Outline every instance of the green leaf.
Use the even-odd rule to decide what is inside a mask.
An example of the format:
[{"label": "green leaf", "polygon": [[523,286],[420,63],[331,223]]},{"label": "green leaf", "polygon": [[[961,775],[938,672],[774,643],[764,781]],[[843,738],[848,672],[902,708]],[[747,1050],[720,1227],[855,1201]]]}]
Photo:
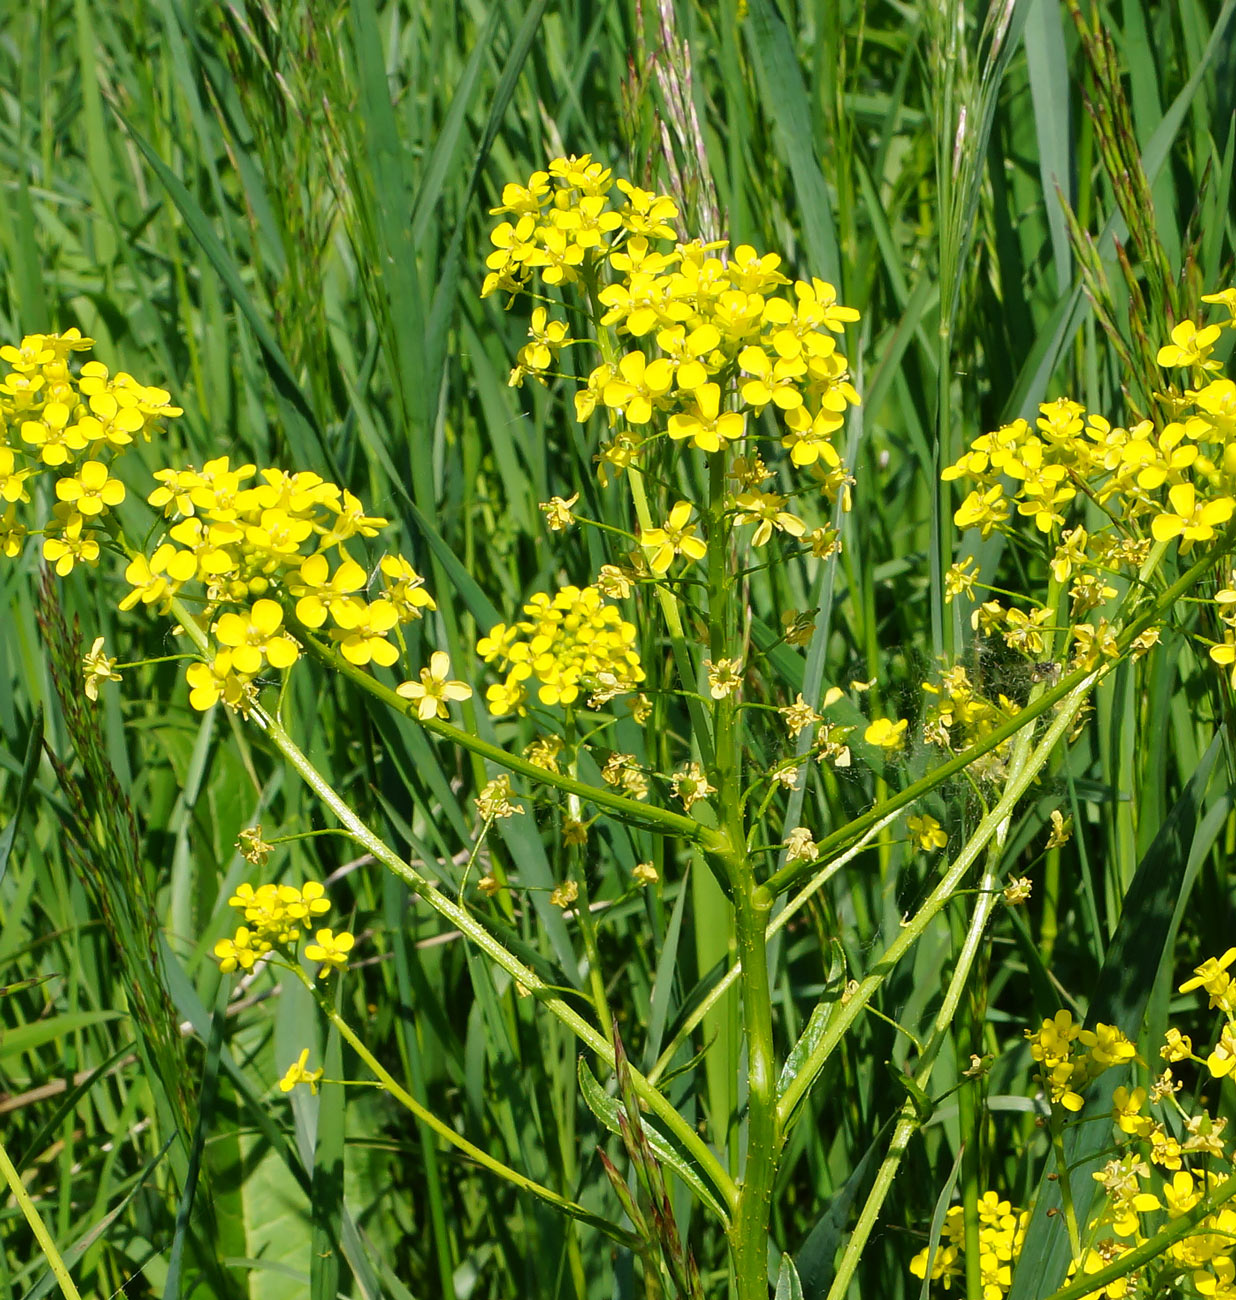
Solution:
[{"label": "green leaf", "polygon": [[803,1288],[793,1261],[789,1254],[783,1253],[781,1259],[778,1275],[775,1294],[775,1300],[804,1300]]},{"label": "green leaf", "polygon": [[[643,1126],[650,1147],[659,1161],[674,1171],[695,1194],[700,1201],[715,1213],[722,1222],[726,1222],[728,1217],[720,1200],[695,1163],[686,1158],[650,1121],[647,1116],[642,1116]],[[581,1092],[586,1103],[600,1122],[614,1135],[621,1136],[619,1118],[621,1107],[619,1101],[606,1093],[581,1057],[578,1063],[578,1076]]]}]

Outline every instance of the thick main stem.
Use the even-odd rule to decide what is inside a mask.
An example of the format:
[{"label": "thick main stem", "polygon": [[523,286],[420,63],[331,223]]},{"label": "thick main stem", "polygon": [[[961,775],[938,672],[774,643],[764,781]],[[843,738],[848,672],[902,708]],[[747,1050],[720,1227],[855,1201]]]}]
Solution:
[{"label": "thick main stem", "polygon": [[777,1078],[766,945],[766,930],[772,899],[765,889],[756,884],[748,866],[743,872],[746,877],[735,891],[735,917],[742,968],[743,1025],[747,1057],[747,1148],[731,1235],[738,1300],[768,1300],[767,1242],[773,1185],[781,1142],[776,1096]]},{"label": "thick main stem", "polygon": [[[776,1099],[777,1080],[767,953],[767,930],[772,897],[757,881],[746,851],[742,807],[742,780],[739,714],[733,696],[727,694],[714,703],[712,779],[717,789],[719,820],[729,848],[718,857],[719,872],[732,888],[736,937],[740,956],[743,1028],[747,1062],[747,1121],[745,1158],[739,1183],[737,1210],[729,1230],[738,1300],[767,1300],[767,1242],[773,1184],[780,1144]],[[733,575],[729,560],[729,531],[726,514],[726,458],[721,453],[710,457],[708,551],[709,647],[714,665],[726,656],[736,640],[732,607]]]}]

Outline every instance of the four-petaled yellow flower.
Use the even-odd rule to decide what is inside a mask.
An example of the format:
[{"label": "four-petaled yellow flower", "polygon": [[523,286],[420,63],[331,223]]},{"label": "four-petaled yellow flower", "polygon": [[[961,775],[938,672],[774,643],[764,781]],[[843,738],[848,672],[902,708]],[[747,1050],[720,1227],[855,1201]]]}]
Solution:
[{"label": "four-petaled yellow flower", "polygon": [[923,852],[930,852],[947,846],[948,836],[939,822],[929,814],[912,814],[907,817],[906,828],[913,843]]},{"label": "four-petaled yellow flower", "polygon": [[215,624],[214,633],[220,644],[232,650],[232,668],[238,673],[251,676],[260,672],[265,661],[275,668],[286,668],[296,661],[300,652],[298,644],[282,630],[283,610],[277,601],[259,598],[246,613],[229,612],[222,615]]},{"label": "four-petaled yellow flower", "polygon": [[1164,367],[1179,367],[1188,366],[1208,370],[1218,369],[1220,363],[1210,358],[1210,353],[1221,332],[1221,326],[1213,325],[1200,329],[1192,320],[1183,320],[1171,330],[1171,343],[1162,347],[1157,354],[1157,363]]},{"label": "four-petaled yellow flower", "polygon": [[1199,501],[1197,491],[1191,482],[1173,484],[1168,493],[1171,510],[1156,515],[1151,524],[1151,532],[1156,541],[1165,541],[1180,536],[1182,552],[1187,552],[1197,542],[1209,541],[1215,538],[1217,526],[1226,523],[1236,510],[1236,500],[1227,496],[1221,496],[1209,501]]},{"label": "four-petaled yellow flower", "polygon": [[396,688],[399,695],[416,703],[418,717],[423,721],[435,718],[445,719],[449,717],[448,701],[468,700],[473,694],[472,687],[463,681],[449,680],[451,668],[449,655],[440,649],[432,654],[429,667],[421,669],[419,681],[405,681]]},{"label": "four-petaled yellow flower", "polygon": [[305,957],[312,962],[321,963],[325,969],[341,969],[348,961],[349,955],[355,944],[355,936],[347,931],[341,931],[336,935],[330,927],[316,931],[315,941],[307,945],[304,950]]},{"label": "four-petaled yellow flower", "polygon": [[646,552],[652,551],[648,558],[649,568],[656,574],[666,573],[676,555],[682,555],[691,561],[698,560],[707,554],[707,547],[704,541],[695,535],[697,527],[689,522],[693,507],[688,501],[680,500],[673,506],[664,525],[641,533],[640,541]]},{"label": "four-petaled yellow flower", "polygon": [[82,515],[88,517],[99,515],[123,501],[125,497],[125,486],[118,480],[110,477],[107,466],[97,460],[88,460],[80,466],[76,476],[59,479],[56,484],[56,494],[59,499],[70,504]]}]

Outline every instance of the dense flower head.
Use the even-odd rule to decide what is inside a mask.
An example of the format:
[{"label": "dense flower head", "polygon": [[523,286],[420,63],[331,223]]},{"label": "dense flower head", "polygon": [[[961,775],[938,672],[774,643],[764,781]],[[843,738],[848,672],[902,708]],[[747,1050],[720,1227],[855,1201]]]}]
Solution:
[{"label": "dense flower head", "polygon": [[[302,886],[267,883],[255,887],[247,882],[240,884],[227,902],[243,915],[245,922],[232,936],[215,943],[214,954],[223,973],[252,969],[257,959],[274,950],[293,951],[303,933],[331,909],[322,884],[310,880]],[[342,968],[355,941],[350,932],[319,929],[304,950],[307,960],[321,963],[324,970]]]},{"label": "dense flower head", "polygon": [[[1120,575],[1135,581],[1152,548],[1174,543],[1181,555],[1218,542],[1236,517],[1236,382],[1218,373],[1222,365],[1211,354],[1225,329],[1236,326],[1236,289],[1203,296],[1203,302],[1226,307],[1229,319],[1204,326],[1188,319],[1177,323],[1156,356],[1160,367],[1185,374],[1156,395],[1155,415],[1125,428],[1065,397],[1041,404],[1034,420],[1019,418],[977,438],[941,478],[965,482],[969,491],[953,516],[956,526],[988,536],[995,531],[1010,532],[1016,519],[1026,520],[1047,546],[1053,580],[1067,590],[1074,625],[1069,631],[1070,667],[1092,669],[1119,656],[1118,630],[1103,619],[1080,622],[1119,593],[1111,578]],[[971,616],[978,631],[1001,634],[1011,648],[1035,658],[1054,629],[1050,610],[1008,608],[989,601]],[[1217,612],[1224,625],[1222,638],[1210,650],[1211,659],[1236,673],[1236,606],[1218,601]],[[950,598],[973,591],[974,579],[964,565],[952,567],[945,585]],[[1080,520],[1091,502],[1102,508],[1112,522],[1092,535]],[[1135,657],[1147,652],[1157,639],[1154,629],[1132,646]]]},{"label": "dense flower head", "polygon": [[[149,441],[162,429],[162,421],[182,415],[165,390],[144,386],[125,371],[113,374],[99,361],[79,361],[95,342],[73,327],[64,332],[26,335],[19,344],[0,347],[0,358],[10,369],[0,380],[0,556],[18,558],[28,537],[42,534],[42,556],[59,576],[67,576],[78,565],[94,566],[98,561],[108,513],[126,498],[125,485],[114,475],[114,462],[139,438]],[[52,516],[35,521],[24,508],[32,505],[31,486],[41,478],[51,479]]]},{"label": "dense flower head", "polygon": [[[601,326],[613,333],[619,351],[593,367],[575,397],[580,422],[604,408],[614,431],[635,433],[621,464],[606,456],[601,467],[625,468],[641,461],[645,442],[663,430],[674,440],[711,454],[768,437],[767,411],[794,468],[822,466],[821,487],[831,501],[849,481],[832,441],[858,397],[836,339],[859,313],[839,303],[834,286],[820,279],[790,280],[776,254],[760,254],[752,246],[684,239],[674,198],[637,188],[586,156],[557,159],[523,184],[508,184],[494,213],[504,218],[493,230],[482,295],[532,293],[533,283],[595,295]],[[562,349],[579,344],[544,306],[533,310],[528,344],[520,351],[511,383],[531,376],[542,380]]]},{"label": "dense flower head", "polygon": [[[300,633],[289,618],[334,642],[345,659],[356,666],[394,664],[399,652],[391,637],[398,627],[437,607],[410,561],[395,552],[383,555],[373,578],[349,552],[348,545],[378,536],[389,521],[366,514],[363,504],[350,492],[310,471],[294,472],[251,464],[232,465],[230,456],[220,456],[199,467],[159,469],[149,503],[164,514],[166,530],[149,555],[136,555],[124,574],[132,590],[119,602],[123,610],[141,603],[165,609],[170,599],[192,587],[203,603],[202,623],[212,632],[217,647],[212,659],[189,668],[191,706],[204,710],[221,699],[232,708],[244,708],[264,670],[287,668],[300,656]],[[374,599],[366,595],[375,576]]]},{"label": "dense flower head", "polygon": [[[997,1192],[989,1190],[978,1198],[980,1269],[985,1300],[997,1300],[1006,1295],[1012,1279],[1012,1266],[1020,1254],[1030,1213],[1000,1198]],[[947,1291],[955,1280],[964,1283],[965,1237],[964,1208],[955,1204],[946,1211],[939,1241],[934,1248],[925,1247],[910,1260],[909,1269],[915,1277],[924,1278],[930,1265],[932,1282],[940,1282]]]},{"label": "dense flower head", "polygon": [[633,690],[645,678],[636,647],[636,627],[622,618],[617,608],[607,603],[599,588],[566,586],[554,594],[536,593],[523,608],[526,618],[512,625],[498,624],[477,645],[478,654],[505,675],[503,682],[491,686],[487,692],[488,708],[495,715],[524,711],[530,686],[535,682],[540,703],[572,705],[584,689],[609,697]]}]

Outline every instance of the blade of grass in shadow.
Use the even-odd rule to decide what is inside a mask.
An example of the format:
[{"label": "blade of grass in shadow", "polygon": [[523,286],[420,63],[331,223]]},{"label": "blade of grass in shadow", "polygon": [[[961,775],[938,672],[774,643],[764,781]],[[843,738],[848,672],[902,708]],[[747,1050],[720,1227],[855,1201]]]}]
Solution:
[{"label": "blade of grass in shadow", "polygon": [[845,301],[843,273],[828,186],[817,159],[806,89],[789,30],[770,0],[751,0],[747,23],[753,60],[761,72],[763,99],[775,125],[779,141],[793,177],[805,248],[812,272],[836,285],[841,301]]},{"label": "blade of grass in shadow", "polygon": [[1071,145],[1073,136],[1070,119],[1069,67],[1064,37],[1063,11],[1060,6],[1040,3],[1031,7],[1024,32],[1025,49],[1034,114],[1039,166],[1056,271],[1057,294],[1066,294],[1072,283],[1072,260],[1066,220],[1056,195],[1059,188],[1072,203],[1074,169]]},{"label": "blade of grass in shadow", "polygon": [[332,476],[338,477],[331,454],[316,418],[276,338],[244,285],[237,267],[215,232],[210,220],[181,181],[119,108],[113,105],[113,111],[158,178],[250,327],[266,361],[267,370],[283,409],[286,435],[292,454],[301,465],[324,464]]},{"label": "blade of grass in shadow", "polygon": [[[333,1244],[340,1238],[344,1195],[345,1087],[344,1082],[325,1082],[320,1090],[313,1158],[311,1204],[313,1227],[313,1244],[310,1268],[310,1300],[336,1300],[341,1280],[341,1259]],[[326,1080],[344,1079],[342,1042],[337,1028],[332,1024],[328,1029],[323,1061]],[[335,997],[337,1010],[342,986],[336,984]]]},{"label": "blade of grass in shadow", "polygon": [[43,706],[37,705],[31,722],[24,759],[15,797],[11,805],[8,820],[0,834],[0,883],[4,879],[17,832],[42,757],[43,725]]}]

